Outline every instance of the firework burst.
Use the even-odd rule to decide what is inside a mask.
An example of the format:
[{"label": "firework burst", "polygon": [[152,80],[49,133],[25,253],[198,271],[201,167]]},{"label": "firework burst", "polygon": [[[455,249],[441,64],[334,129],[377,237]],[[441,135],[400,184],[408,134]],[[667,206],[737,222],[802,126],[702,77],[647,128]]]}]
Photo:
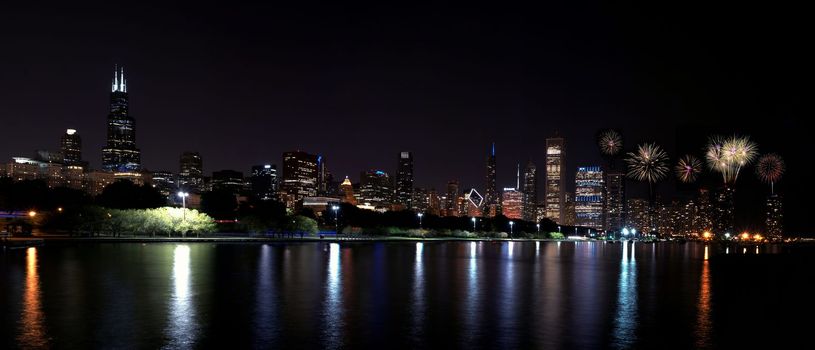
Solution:
[{"label": "firework burst", "polygon": [[628,157],[626,160],[628,167],[627,176],[640,181],[645,181],[653,184],[665,178],[669,172],[668,159],[667,153],[658,145],[654,143],[647,143],[639,145],[637,151],[628,153]]},{"label": "firework burst", "polygon": [[606,155],[613,156],[619,153],[622,149],[622,137],[619,132],[609,129],[601,132],[598,138],[598,142],[601,152]]},{"label": "firework burst", "polygon": [[675,171],[677,176],[682,182],[686,183],[690,183],[695,181],[702,170],[703,165],[701,161],[697,158],[691,155],[686,155],[680,158],[675,167]]},{"label": "firework burst", "polygon": [[706,152],[706,158],[709,168],[722,174],[724,183],[733,183],[737,181],[741,169],[754,161],[757,155],[757,145],[747,137],[734,136],[726,138],[715,136],[710,138]]},{"label": "firework burst", "polygon": [[785,171],[785,164],[783,160],[779,155],[773,153],[762,155],[759,159],[756,166],[756,172],[758,176],[762,181],[770,184],[772,188],[777,181],[781,178]]}]

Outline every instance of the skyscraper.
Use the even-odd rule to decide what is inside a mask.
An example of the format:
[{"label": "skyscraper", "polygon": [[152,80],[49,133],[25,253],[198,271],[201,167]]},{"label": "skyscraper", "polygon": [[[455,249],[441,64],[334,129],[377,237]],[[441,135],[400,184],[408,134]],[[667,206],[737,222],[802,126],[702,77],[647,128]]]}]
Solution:
[{"label": "skyscraper", "polygon": [[576,225],[580,226],[593,228],[599,230],[603,230],[603,200],[604,180],[603,173],[599,166],[591,166],[589,167],[579,167],[576,176],[575,205]]},{"label": "skyscraper", "polygon": [[604,208],[605,228],[615,234],[621,231],[625,223],[625,173],[621,171],[612,170],[606,173],[605,190],[605,204]]},{"label": "skyscraper", "polygon": [[390,176],[386,172],[379,170],[371,170],[361,173],[360,182],[360,194],[361,202],[369,204],[375,207],[389,208],[393,200],[393,187]]},{"label": "skyscraper", "polygon": [[304,197],[316,196],[318,188],[318,156],[301,151],[292,151],[283,153],[283,180],[280,187],[281,195],[288,208],[294,208],[295,204]]},{"label": "skyscraper", "polygon": [[103,151],[103,169],[107,171],[120,172],[137,172],[141,170],[140,150],[136,146],[135,119],[129,115],[129,102],[123,70],[116,68],[110,98],[110,112],[107,119],[107,143]]},{"label": "skyscraper", "polygon": [[538,195],[537,188],[537,172],[535,164],[530,159],[526,165],[523,178],[524,178],[523,193],[523,220],[535,222],[537,219],[537,199]]},{"label": "skyscraper", "polygon": [[486,167],[486,179],[485,202],[485,213],[488,217],[496,215],[500,212],[500,201],[496,183],[496,159],[495,144],[493,141],[491,150],[487,156]]},{"label": "skyscraper", "polygon": [[212,182],[213,190],[227,191],[236,194],[244,192],[245,188],[244,176],[242,172],[233,170],[221,170],[212,172]]},{"label": "skyscraper", "polygon": [[65,134],[61,137],[61,151],[63,159],[63,164],[68,165],[82,165],[81,148],[81,138],[75,129],[67,129]]},{"label": "skyscraper", "polygon": [[546,214],[547,217],[557,223],[561,223],[564,217],[565,199],[565,190],[564,181],[566,177],[565,172],[565,139],[561,137],[546,138],[546,192],[545,196]]},{"label": "skyscraper", "polygon": [[783,208],[782,197],[776,194],[772,194],[767,197],[766,208],[766,217],[765,221],[766,225],[767,235],[774,238],[781,238],[783,231]]},{"label": "skyscraper", "polygon": [[267,200],[274,200],[277,190],[277,169],[275,165],[270,164],[258,165],[252,166],[251,181],[252,194],[255,198],[266,201]]},{"label": "skyscraper", "polygon": [[411,152],[400,152],[398,160],[396,178],[396,203],[406,209],[410,209],[413,208],[412,200],[413,182],[413,158]]},{"label": "skyscraper", "polygon": [[715,235],[734,234],[735,209],[734,206],[734,189],[729,186],[723,186],[715,195],[715,199],[714,233]]},{"label": "skyscraper", "polygon": [[170,198],[174,198],[174,195],[177,188],[176,185],[175,176],[172,172],[166,171],[152,171],[151,183],[152,187],[159,191],[163,196]]},{"label": "skyscraper", "polygon": [[445,205],[445,212],[444,216],[457,216],[458,213],[456,200],[459,194],[459,185],[458,181],[453,180],[448,182],[447,187],[447,193]]},{"label": "skyscraper", "polygon": [[354,193],[353,185],[348,177],[346,176],[343,182],[339,185],[343,203],[348,203],[352,205],[357,205],[357,200]]},{"label": "skyscraper", "polygon": [[201,155],[197,152],[186,151],[181,154],[180,159],[180,165],[178,179],[178,187],[184,191],[193,192],[198,192],[202,191],[204,179],[203,162]]},{"label": "skyscraper", "polygon": [[523,215],[523,193],[515,188],[504,188],[502,195],[502,214],[508,218],[513,219],[522,219]]}]

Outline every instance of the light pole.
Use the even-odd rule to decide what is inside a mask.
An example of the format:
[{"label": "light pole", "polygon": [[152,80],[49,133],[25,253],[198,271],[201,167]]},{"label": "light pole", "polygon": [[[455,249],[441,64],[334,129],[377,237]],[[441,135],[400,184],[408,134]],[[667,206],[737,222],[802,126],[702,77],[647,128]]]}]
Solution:
[{"label": "light pole", "polygon": [[332,209],[334,211],[335,217],[335,239],[338,238],[339,231],[338,230],[338,210],[341,208],[338,206],[333,204]]},{"label": "light pole", "polygon": [[623,228],[622,231],[622,235],[625,237],[627,237],[629,233],[629,232],[628,228]]},{"label": "light pole", "polygon": [[540,223],[538,223],[536,225],[538,235],[540,232]]},{"label": "light pole", "polygon": [[513,233],[513,231],[514,221],[509,221],[510,229],[510,239],[512,239]]},{"label": "light pole", "polygon": [[[179,191],[177,196],[181,197],[182,201],[182,209],[183,207],[182,214],[182,222],[185,223],[186,221],[186,199],[189,195],[189,193],[181,191]],[[182,231],[182,237],[185,237],[185,231]]]},{"label": "light pole", "polygon": [[558,225],[558,232],[561,233],[561,227],[562,226]]},{"label": "light pole", "polygon": [[476,229],[476,224],[477,220],[474,216],[472,219],[471,217],[471,220],[473,224],[473,230],[475,233]]},{"label": "light pole", "polygon": [[419,228],[422,229],[422,223],[423,213],[417,213],[417,216],[419,220]]}]

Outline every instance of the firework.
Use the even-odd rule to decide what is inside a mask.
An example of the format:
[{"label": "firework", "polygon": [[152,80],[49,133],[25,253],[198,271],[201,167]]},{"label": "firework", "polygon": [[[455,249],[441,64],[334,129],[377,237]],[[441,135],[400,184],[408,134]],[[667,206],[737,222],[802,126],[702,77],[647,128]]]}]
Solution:
[{"label": "firework", "polygon": [[661,147],[654,143],[647,143],[639,145],[637,151],[628,153],[628,157],[626,161],[628,168],[627,176],[640,181],[646,181],[652,184],[664,179],[669,172],[669,168],[667,164],[668,158],[667,154]]},{"label": "firework", "polygon": [[706,152],[706,158],[709,168],[722,174],[725,183],[731,183],[736,181],[742,168],[752,163],[757,154],[757,145],[747,137],[733,136],[728,138],[724,138],[716,136],[710,139]]},{"label": "firework", "polygon": [[606,155],[612,156],[618,154],[622,149],[622,138],[620,134],[614,130],[610,129],[604,131],[599,135],[598,142],[601,152]]},{"label": "firework", "polygon": [[675,168],[676,174],[680,181],[686,183],[690,183],[695,181],[702,170],[702,162],[697,158],[691,155],[686,155],[680,158]]},{"label": "firework", "polygon": [[779,155],[773,153],[762,155],[759,159],[756,166],[756,172],[759,178],[763,181],[770,184],[772,189],[776,181],[779,181],[785,170],[785,164],[783,160]]}]

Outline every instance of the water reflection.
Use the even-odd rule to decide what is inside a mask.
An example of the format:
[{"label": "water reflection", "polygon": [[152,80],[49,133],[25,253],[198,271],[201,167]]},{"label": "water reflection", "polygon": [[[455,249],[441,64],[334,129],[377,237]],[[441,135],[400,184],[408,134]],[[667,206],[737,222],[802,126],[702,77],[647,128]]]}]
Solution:
[{"label": "water reflection", "polygon": [[711,311],[711,287],[709,265],[708,257],[709,247],[705,245],[704,258],[701,276],[698,302],[697,309],[697,317],[695,330],[696,340],[695,348],[701,348],[710,347],[710,336],[712,328]]},{"label": "water reflection", "polygon": [[340,248],[339,243],[329,243],[329,257],[327,269],[326,297],[325,299],[324,316],[326,323],[324,330],[324,335],[328,348],[339,348],[342,343],[342,320],[343,314],[341,269]]},{"label": "water reflection", "polygon": [[635,336],[636,326],[638,321],[637,306],[638,301],[637,296],[637,275],[633,242],[631,242],[631,256],[629,259],[629,242],[624,241],[620,272],[618,284],[618,293],[617,310],[614,321],[614,329],[613,334],[614,344],[619,348],[631,348],[636,340]]},{"label": "water reflection", "polygon": [[477,257],[477,242],[470,242],[470,252],[467,279],[467,287],[465,305],[464,321],[466,329],[465,335],[468,345],[475,345],[476,336],[476,332],[479,328],[478,320],[479,320],[478,314],[480,299],[478,272]]},{"label": "water reflection", "polygon": [[186,245],[177,245],[174,250],[173,259],[173,267],[172,276],[173,286],[171,302],[169,313],[168,326],[166,332],[169,337],[169,343],[165,347],[174,349],[181,348],[192,348],[197,338],[195,306],[190,295],[190,247]]},{"label": "water reflection", "polygon": [[415,251],[413,285],[412,303],[414,306],[412,316],[412,321],[411,332],[414,339],[420,339],[422,335],[422,331],[425,317],[425,282],[423,260],[423,242],[417,242],[415,249]]},{"label": "water reflection", "polygon": [[47,346],[48,342],[45,335],[44,318],[41,303],[41,295],[39,275],[38,270],[37,249],[33,247],[29,247],[26,252],[26,274],[23,305],[22,313],[19,326],[18,341],[22,348],[43,348]]},{"label": "water reflection", "polygon": [[267,344],[275,340],[278,330],[276,326],[276,318],[277,304],[276,306],[277,295],[273,280],[274,269],[272,269],[272,248],[268,245],[264,244],[261,248],[258,270],[258,283],[256,289],[256,305],[254,327],[255,338],[259,344]]}]

